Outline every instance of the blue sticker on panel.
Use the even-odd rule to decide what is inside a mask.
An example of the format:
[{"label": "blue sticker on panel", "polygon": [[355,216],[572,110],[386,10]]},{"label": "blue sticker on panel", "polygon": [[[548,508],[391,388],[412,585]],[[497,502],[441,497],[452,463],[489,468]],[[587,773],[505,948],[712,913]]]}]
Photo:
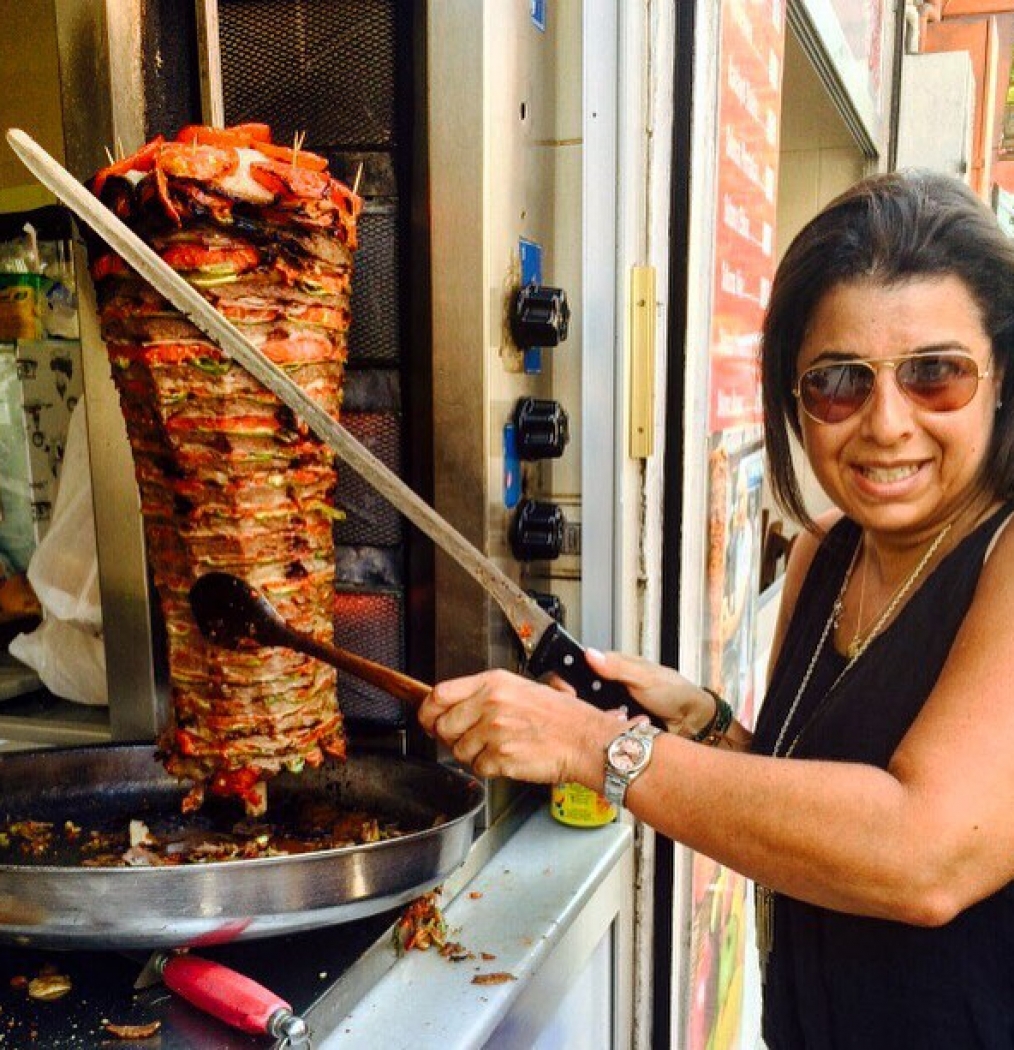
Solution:
[{"label": "blue sticker on panel", "polygon": [[542,284],[542,247],[538,243],[520,237],[519,243],[520,277],[521,285]]},{"label": "blue sticker on panel", "polygon": [[523,370],[524,374],[533,375],[537,375],[541,374],[542,368],[542,349],[538,347],[529,347],[524,349],[523,354]]},{"label": "blue sticker on panel", "polygon": [[530,0],[530,9],[531,19],[536,28],[543,32],[546,32],[546,14],[547,0]]},{"label": "blue sticker on panel", "polygon": [[520,501],[522,489],[521,476],[521,465],[517,450],[516,429],[511,421],[504,426],[503,437],[503,480],[504,504],[507,509],[514,509]]},{"label": "blue sticker on panel", "polygon": [[[520,237],[519,244],[520,276],[521,286],[525,287],[532,284],[542,285],[542,263],[543,255],[542,246],[535,242]],[[542,350],[537,347],[530,347],[523,350],[523,370],[525,374],[537,375],[541,373],[542,365]]]}]

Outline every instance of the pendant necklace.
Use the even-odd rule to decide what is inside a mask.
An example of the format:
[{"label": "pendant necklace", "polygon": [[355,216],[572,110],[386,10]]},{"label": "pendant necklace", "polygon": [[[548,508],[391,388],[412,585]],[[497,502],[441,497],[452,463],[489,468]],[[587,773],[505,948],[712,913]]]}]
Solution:
[{"label": "pendant necklace", "polygon": [[[771,757],[791,757],[803,735],[827,707],[828,701],[844,678],[855,665],[889,621],[904,597],[919,579],[952,527],[953,520],[943,526],[917,564],[895,592],[887,605],[867,634],[862,636],[860,608],[860,626],[847,648],[847,663],[782,753],[782,745],[829,636],[839,625],[844,604],[844,598],[863,544],[861,538],[854,552],[831,610],[775,742]],[[775,891],[755,882],[756,939],[762,982],[766,979],[766,968],[774,940],[774,905]],[[865,568],[864,564],[861,592],[865,584]]]},{"label": "pendant necklace", "polygon": [[[846,648],[846,654],[849,660],[855,658],[861,648],[864,599],[869,559],[864,557],[860,583],[860,588],[858,610],[855,633]],[[859,556],[864,544],[861,540],[857,546],[854,558]],[[844,598],[844,589],[839,597]]]}]

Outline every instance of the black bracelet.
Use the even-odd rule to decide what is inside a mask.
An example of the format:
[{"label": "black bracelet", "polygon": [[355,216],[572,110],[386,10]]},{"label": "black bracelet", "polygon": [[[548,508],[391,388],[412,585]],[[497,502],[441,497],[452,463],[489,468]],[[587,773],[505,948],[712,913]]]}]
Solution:
[{"label": "black bracelet", "polygon": [[702,743],[708,746],[715,746],[722,740],[734,720],[734,715],[731,705],[716,692],[705,686],[701,686],[702,690],[712,696],[715,701],[715,712],[711,721],[690,738],[695,742]]}]

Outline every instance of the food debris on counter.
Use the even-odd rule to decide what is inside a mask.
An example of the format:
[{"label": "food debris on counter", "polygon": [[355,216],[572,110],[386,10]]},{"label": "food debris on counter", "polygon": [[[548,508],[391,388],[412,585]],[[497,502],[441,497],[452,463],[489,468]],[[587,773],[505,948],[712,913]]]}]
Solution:
[{"label": "food debris on counter", "polygon": [[412,949],[427,950],[434,944],[442,949],[447,942],[447,925],[437,902],[441,892],[440,887],[411,901],[393,928],[393,938],[399,956]]},{"label": "food debris on counter", "polygon": [[48,973],[39,976],[28,982],[27,991],[30,998],[43,1001],[54,1001],[63,997],[72,990],[72,982],[68,976],[57,973]]},{"label": "food debris on counter", "polygon": [[103,1026],[104,1030],[116,1038],[125,1041],[132,1041],[149,1039],[158,1033],[161,1027],[161,1021],[156,1020],[148,1024],[138,1025],[117,1024],[110,1022],[104,1022]]},{"label": "food debris on counter", "polygon": [[441,887],[410,902],[393,929],[394,943],[399,956],[412,949],[424,951],[435,945],[441,956],[455,963],[476,958],[475,953],[457,941],[449,940],[447,924],[437,904]]},{"label": "food debris on counter", "polygon": [[508,972],[493,972],[484,974],[476,974],[472,979],[472,984],[479,985],[494,985],[512,982],[517,980],[516,976]]},{"label": "food debris on counter", "polygon": [[28,997],[34,1000],[46,1002],[60,999],[72,990],[72,981],[68,976],[62,973],[53,965],[47,963],[40,967],[36,976],[31,979],[22,974],[16,974],[9,979],[9,987],[16,992],[27,992]]},{"label": "food debris on counter", "polygon": [[446,942],[440,949],[440,954],[452,962],[460,962],[469,960],[475,958],[475,953],[466,948],[459,942]]},{"label": "food debris on counter", "polygon": [[0,951],[0,1047],[21,1050],[37,1046],[42,1050],[73,1050],[117,1045],[113,1040],[132,1041],[137,1048],[162,1046],[161,1021],[152,1020],[150,999],[146,1004],[137,996],[116,1006],[116,1013],[107,1013],[90,994],[105,983],[100,970],[85,960],[60,952],[53,959],[28,948],[20,966],[14,952]]}]

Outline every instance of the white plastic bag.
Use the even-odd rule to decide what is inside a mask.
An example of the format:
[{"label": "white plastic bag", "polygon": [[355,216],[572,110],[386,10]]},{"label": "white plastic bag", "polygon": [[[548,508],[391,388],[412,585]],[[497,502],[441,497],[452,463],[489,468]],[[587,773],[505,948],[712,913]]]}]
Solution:
[{"label": "white plastic bag", "polygon": [[9,645],[10,653],[37,672],[45,686],[57,696],[91,705],[106,705],[108,700],[89,458],[88,454],[85,403],[83,398],[72,411],[51,525],[29,561],[28,578],[45,612],[42,624],[31,633],[18,635]]}]

